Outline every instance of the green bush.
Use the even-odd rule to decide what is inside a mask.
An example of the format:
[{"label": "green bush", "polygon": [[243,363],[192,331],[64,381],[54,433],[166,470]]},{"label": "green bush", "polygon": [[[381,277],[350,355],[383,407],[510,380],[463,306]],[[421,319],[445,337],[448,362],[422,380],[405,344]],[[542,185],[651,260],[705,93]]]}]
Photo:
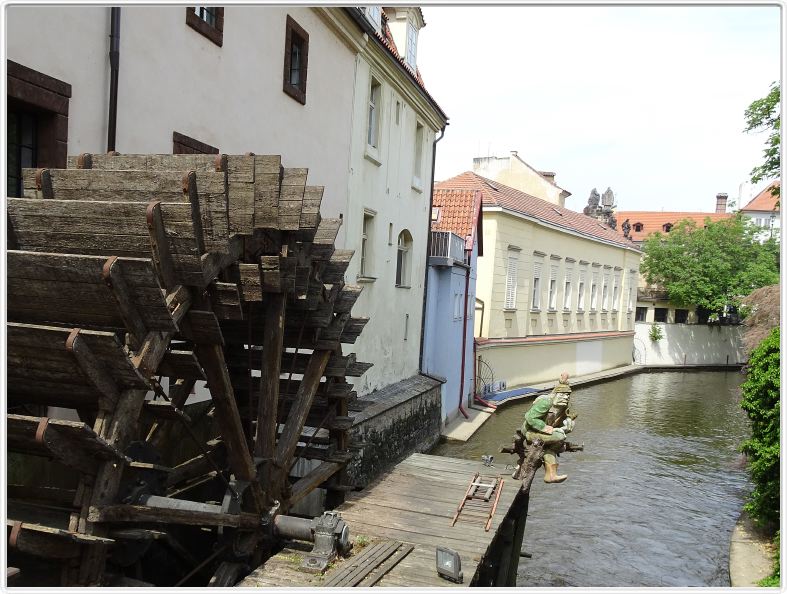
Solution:
[{"label": "green bush", "polygon": [[764,587],[780,587],[780,533],[777,531],[776,535],[773,542],[775,550],[773,558],[773,573],[767,577],[759,581],[757,585]]},{"label": "green bush", "polygon": [[656,342],[663,338],[663,333],[661,327],[655,324],[652,324],[649,333],[649,337],[652,341]]},{"label": "green bush", "polygon": [[746,510],[758,525],[775,528],[779,522],[779,494],[780,480],[779,465],[780,447],[779,443],[780,429],[780,363],[779,328],[777,327],[760,344],[751,354],[747,371],[747,379],[742,386],[743,397],[740,405],[747,413],[752,422],[752,437],[742,444],[741,450],[748,456],[750,473],[755,486],[745,506]]}]

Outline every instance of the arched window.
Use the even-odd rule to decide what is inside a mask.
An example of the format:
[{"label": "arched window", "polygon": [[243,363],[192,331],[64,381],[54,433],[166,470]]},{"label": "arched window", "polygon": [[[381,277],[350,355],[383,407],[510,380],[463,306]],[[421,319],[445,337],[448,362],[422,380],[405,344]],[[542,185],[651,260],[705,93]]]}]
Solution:
[{"label": "arched window", "polygon": [[669,223],[665,223],[663,226],[663,228],[664,232],[669,233],[673,227],[673,224]]},{"label": "arched window", "polygon": [[642,223],[636,222],[633,226],[635,232],[640,232],[643,230],[644,226]]},{"label": "arched window", "polygon": [[397,247],[396,286],[409,288],[410,284],[411,252],[412,250],[412,237],[408,230],[403,230],[398,237]]}]

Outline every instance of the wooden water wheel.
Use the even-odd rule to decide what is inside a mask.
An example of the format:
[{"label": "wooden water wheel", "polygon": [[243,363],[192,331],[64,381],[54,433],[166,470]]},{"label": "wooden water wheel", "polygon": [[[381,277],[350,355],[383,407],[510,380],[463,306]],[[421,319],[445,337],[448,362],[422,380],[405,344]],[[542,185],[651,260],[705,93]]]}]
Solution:
[{"label": "wooden water wheel", "polygon": [[[277,155],[84,155],[69,159],[68,170],[24,170],[24,198],[8,198],[7,332],[9,485],[7,490],[9,565],[20,567],[24,585],[102,585],[146,582],[161,585],[230,585],[277,547],[273,518],[290,510],[318,487],[327,489],[327,505],[335,505],[349,486],[343,484],[343,468],[350,457],[348,404],[356,397],[345,377],[359,376],[370,366],[342,353],[341,343],[353,343],[368,320],[350,315],[361,288],[342,282],[352,252],[333,247],[341,220],[320,218],[321,187],[306,186],[307,169],[284,169]],[[184,409],[191,393],[206,395],[204,402]],[[308,460],[307,471],[294,472],[296,461]]]}]

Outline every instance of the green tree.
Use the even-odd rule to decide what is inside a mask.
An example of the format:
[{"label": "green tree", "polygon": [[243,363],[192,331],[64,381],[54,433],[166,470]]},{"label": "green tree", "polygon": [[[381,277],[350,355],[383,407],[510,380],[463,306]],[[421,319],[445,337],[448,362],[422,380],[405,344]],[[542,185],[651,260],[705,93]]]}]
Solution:
[{"label": "green tree", "polygon": [[[780,88],[778,81],[772,83],[770,91],[766,96],[751,103],[745,112],[746,127],[744,132],[758,132],[765,131],[769,132],[763,154],[765,162],[751,170],[752,182],[757,183],[763,180],[776,179],[780,177]],[[777,185],[772,190],[773,195],[779,195],[779,186]]]},{"label": "green tree", "polygon": [[758,287],[779,283],[779,244],[774,238],[761,244],[756,239],[757,229],[739,215],[729,218],[714,222],[706,218],[704,228],[689,220],[679,221],[667,234],[655,233],[648,237],[643,245],[644,257],[641,269],[648,283],[661,286],[667,291],[669,300],[679,306],[697,306],[720,313],[727,304],[738,304],[741,298]]}]

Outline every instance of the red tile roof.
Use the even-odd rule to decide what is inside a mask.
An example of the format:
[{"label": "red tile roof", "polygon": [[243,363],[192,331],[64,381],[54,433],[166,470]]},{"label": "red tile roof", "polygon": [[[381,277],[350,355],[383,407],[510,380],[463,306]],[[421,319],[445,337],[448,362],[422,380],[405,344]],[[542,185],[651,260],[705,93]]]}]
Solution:
[{"label": "red tile roof", "polygon": [[[668,212],[652,211],[615,211],[617,222],[618,232],[622,235],[622,224],[627,218],[631,226],[630,235],[633,241],[639,242],[644,240],[650,234],[656,232],[664,232],[664,225],[669,224],[674,225],[685,219],[693,220],[699,226],[704,225],[707,217],[713,222],[735,216],[731,213],[690,212],[672,211]],[[634,226],[638,223],[642,223],[642,230],[637,232]]]},{"label": "red tile roof", "polygon": [[632,249],[638,249],[636,245],[626,239],[619,233],[595,219],[541,199],[468,171],[447,180],[435,183],[435,190],[455,189],[460,190],[477,190],[481,192],[484,207],[501,207],[541,221],[550,225],[594,239]]},{"label": "red tile roof", "polygon": [[774,182],[767,187],[748,203],[745,207],[741,208],[741,211],[764,211],[769,212],[774,210],[778,211],[779,209],[776,203],[779,199],[779,196],[774,196],[771,192],[772,187],[779,187],[779,182]]},{"label": "red tile roof", "polygon": [[482,197],[481,192],[472,190],[435,189],[433,195],[433,207],[439,209],[438,220],[432,222],[432,231],[448,231],[456,234],[466,240],[466,249],[472,249],[476,239],[479,244],[479,255],[482,255],[481,214]]}]

